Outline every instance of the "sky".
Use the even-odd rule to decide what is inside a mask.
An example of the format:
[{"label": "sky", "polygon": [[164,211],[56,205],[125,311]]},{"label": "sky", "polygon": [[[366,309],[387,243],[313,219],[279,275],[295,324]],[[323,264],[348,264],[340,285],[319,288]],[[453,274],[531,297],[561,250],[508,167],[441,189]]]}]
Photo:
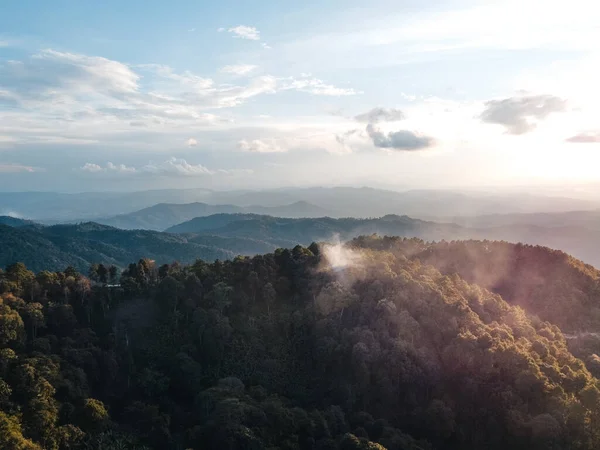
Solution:
[{"label": "sky", "polygon": [[69,192],[203,187],[216,189],[267,188],[300,186],[361,185],[403,188],[439,188],[600,182],[600,43],[599,6],[591,0],[554,1],[374,0],[269,1],[119,0],[5,0],[0,15],[0,191],[40,190]]}]

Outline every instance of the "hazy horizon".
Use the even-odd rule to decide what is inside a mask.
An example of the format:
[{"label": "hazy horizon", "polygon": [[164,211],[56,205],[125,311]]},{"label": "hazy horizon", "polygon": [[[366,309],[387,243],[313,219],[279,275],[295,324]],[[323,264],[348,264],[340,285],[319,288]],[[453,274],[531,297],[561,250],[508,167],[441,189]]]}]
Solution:
[{"label": "hazy horizon", "polygon": [[430,187],[424,186],[392,185],[375,182],[371,184],[329,184],[283,185],[275,187],[254,188],[250,187],[229,188],[225,187],[218,188],[201,186],[193,187],[162,187],[142,189],[137,188],[123,189],[106,186],[102,189],[87,189],[83,187],[73,190],[46,189],[42,190],[0,190],[0,193],[30,193],[75,195],[80,194],[108,193],[115,194],[126,194],[159,191],[180,191],[203,190],[223,193],[246,192],[269,192],[318,189],[336,189],[340,188],[357,189],[372,189],[402,193],[414,191],[433,192],[446,192],[472,194],[506,195],[515,194],[529,194],[538,196],[588,199],[600,201],[600,197],[597,193],[600,188],[600,183],[577,183],[567,184],[563,183],[549,184],[517,184],[513,185],[447,186]]}]

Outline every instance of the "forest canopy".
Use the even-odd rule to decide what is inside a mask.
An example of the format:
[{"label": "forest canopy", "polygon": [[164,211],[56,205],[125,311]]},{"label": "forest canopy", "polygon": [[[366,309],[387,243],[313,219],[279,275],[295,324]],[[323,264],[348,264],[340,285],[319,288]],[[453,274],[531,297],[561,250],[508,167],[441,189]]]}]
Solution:
[{"label": "forest canopy", "polygon": [[[145,258],[122,269],[96,263],[85,275],[70,267],[60,272],[31,272],[22,264],[12,264],[0,273],[0,449],[380,449],[600,449],[600,382],[572,352],[551,313],[534,315],[518,295],[527,279],[516,277],[512,289],[474,277],[465,255],[486,244],[495,255],[504,244],[472,243],[429,244],[418,240],[364,237],[343,246],[312,245],[224,261],[161,265]],[[594,276],[584,265],[563,281],[575,289]],[[443,265],[441,256],[447,246],[467,245],[452,266]],[[535,259],[543,267],[541,252]]]}]

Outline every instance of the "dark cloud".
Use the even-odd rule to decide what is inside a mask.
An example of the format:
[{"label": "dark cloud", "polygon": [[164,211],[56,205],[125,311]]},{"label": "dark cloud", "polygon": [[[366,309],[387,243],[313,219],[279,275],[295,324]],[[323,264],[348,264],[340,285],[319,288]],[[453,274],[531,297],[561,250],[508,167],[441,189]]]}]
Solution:
[{"label": "dark cloud", "polygon": [[566,139],[566,142],[573,143],[600,143],[600,132],[595,132],[593,133],[580,133]]},{"label": "dark cloud", "polygon": [[387,133],[387,134],[376,128],[371,123],[365,128],[375,147],[389,149],[404,151],[414,151],[426,149],[434,145],[435,141],[432,137],[420,135],[408,130],[403,130]]},{"label": "dark cloud", "polygon": [[376,107],[365,113],[355,116],[354,119],[359,122],[372,124],[373,123],[387,122],[403,120],[405,116],[403,112],[397,109],[391,108]]},{"label": "dark cloud", "polygon": [[567,103],[564,99],[550,95],[539,95],[537,96],[515,97],[499,100],[493,100],[486,102],[485,109],[480,117],[483,122],[500,125],[504,126],[508,134],[519,135],[532,131],[537,125],[535,121],[543,120],[552,113],[565,111]]}]

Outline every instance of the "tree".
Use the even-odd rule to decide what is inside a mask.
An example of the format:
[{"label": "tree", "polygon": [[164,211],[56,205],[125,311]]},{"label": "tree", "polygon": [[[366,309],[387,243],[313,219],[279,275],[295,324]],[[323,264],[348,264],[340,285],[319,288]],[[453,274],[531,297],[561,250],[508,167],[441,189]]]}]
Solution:
[{"label": "tree", "polygon": [[[12,309],[7,304],[0,303],[0,346],[4,346],[16,341],[20,341],[24,336],[24,326],[23,321],[18,312]],[[2,302],[1,297],[0,302]]]},{"label": "tree", "polygon": [[119,278],[119,269],[114,265],[110,265],[108,271],[109,280],[110,284],[115,284],[118,282]]},{"label": "tree", "polygon": [[0,410],[0,450],[41,450],[41,448],[32,441],[25,438],[22,433],[21,425],[17,417],[8,415],[4,412]]},{"label": "tree", "polygon": [[107,284],[108,281],[109,271],[103,264],[99,264],[97,268],[98,281],[103,284]]},{"label": "tree", "polygon": [[81,415],[80,420],[84,429],[93,430],[101,429],[109,422],[109,414],[103,402],[93,398],[89,398],[84,400],[81,410]]}]

